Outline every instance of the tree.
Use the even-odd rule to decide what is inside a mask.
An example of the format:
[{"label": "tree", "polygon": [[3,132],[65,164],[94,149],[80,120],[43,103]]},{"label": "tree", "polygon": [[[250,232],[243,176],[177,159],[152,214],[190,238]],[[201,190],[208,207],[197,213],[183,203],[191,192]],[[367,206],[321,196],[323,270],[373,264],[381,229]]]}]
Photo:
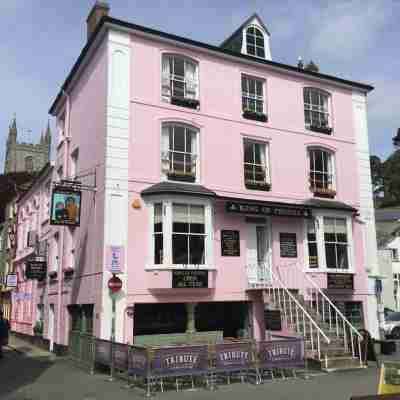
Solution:
[{"label": "tree", "polygon": [[384,170],[383,164],[378,156],[372,155],[370,158],[371,177],[372,181],[372,188],[374,196],[375,197],[379,195],[380,193],[384,192],[384,178],[383,174]]},{"label": "tree", "polygon": [[383,164],[383,177],[384,181],[385,199],[387,196],[389,200],[400,202],[400,150],[396,150]]}]

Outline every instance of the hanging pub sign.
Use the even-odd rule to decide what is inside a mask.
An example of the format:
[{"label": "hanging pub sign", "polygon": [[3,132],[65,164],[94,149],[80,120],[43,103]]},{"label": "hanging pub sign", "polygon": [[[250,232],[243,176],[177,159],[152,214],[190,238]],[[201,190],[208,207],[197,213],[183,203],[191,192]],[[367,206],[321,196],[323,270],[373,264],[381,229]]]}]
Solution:
[{"label": "hanging pub sign", "polygon": [[172,270],[172,288],[208,288],[208,270]]},{"label": "hanging pub sign", "polygon": [[285,258],[297,258],[297,240],[296,233],[280,233],[280,257]]},{"label": "hanging pub sign", "polygon": [[28,261],[26,265],[26,267],[25,274],[27,279],[32,279],[41,280],[45,278],[47,270],[47,262],[42,259],[38,257],[37,259],[33,259]]},{"label": "hanging pub sign", "polygon": [[52,193],[52,198],[50,222],[51,225],[78,226],[80,225],[81,199],[81,191],[65,186],[55,186]]},{"label": "hanging pub sign", "polygon": [[354,276],[353,274],[343,273],[328,273],[327,276],[327,289],[333,289],[350,290],[354,290]]},{"label": "hanging pub sign", "polygon": [[310,218],[312,214],[310,209],[305,207],[295,206],[286,207],[284,206],[269,205],[248,203],[236,202],[232,201],[228,201],[226,204],[226,211],[233,213],[267,216],[295,217]]},{"label": "hanging pub sign", "polygon": [[222,256],[240,256],[240,240],[239,231],[233,230],[221,230],[221,252]]}]

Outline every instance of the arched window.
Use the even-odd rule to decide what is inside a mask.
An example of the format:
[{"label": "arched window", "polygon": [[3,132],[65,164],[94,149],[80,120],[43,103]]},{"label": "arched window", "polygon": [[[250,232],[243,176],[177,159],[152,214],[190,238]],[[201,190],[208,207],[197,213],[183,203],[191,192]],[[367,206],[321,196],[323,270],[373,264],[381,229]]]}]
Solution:
[{"label": "arched window", "polygon": [[198,135],[198,130],[192,126],[176,122],[163,123],[161,142],[162,152],[161,156],[162,162],[162,173],[170,180],[189,182],[195,182],[198,178]]},{"label": "arched window", "polygon": [[312,148],[308,150],[309,160],[309,175],[310,189],[314,194],[315,196],[324,197],[334,197],[336,193],[335,189],[334,158],[332,152],[321,148]]},{"label": "arched window", "polygon": [[254,26],[249,26],[246,31],[246,42],[247,54],[256,56],[261,58],[265,58],[265,51],[264,36],[261,30]]},{"label": "arched window", "polygon": [[33,172],[34,168],[33,157],[31,156],[29,156],[25,158],[25,170],[28,172]]},{"label": "arched window", "polygon": [[198,100],[199,96],[198,73],[198,64],[192,60],[180,55],[164,54],[162,57],[162,97],[164,100],[176,105],[185,106],[191,108],[197,108],[199,104]]},{"label": "arched window", "polygon": [[330,113],[330,94],[318,88],[306,87],[303,92],[304,102],[305,124],[308,129],[318,131],[318,132],[330,134],[332,130],[331,128]]}]

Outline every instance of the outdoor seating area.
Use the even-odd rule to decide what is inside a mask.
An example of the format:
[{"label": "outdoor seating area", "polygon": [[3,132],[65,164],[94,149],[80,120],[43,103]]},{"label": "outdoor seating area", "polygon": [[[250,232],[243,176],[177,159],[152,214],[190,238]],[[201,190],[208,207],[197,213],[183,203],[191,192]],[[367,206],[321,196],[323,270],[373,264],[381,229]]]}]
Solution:
[{"label": "outdoor seating area", "polygon": [[117,343],[96,338],[73,331],[70,336],[70,354],[71,358],[88,368],[91,373],[101,369],[108,368],[111,379],[122,379],[127,381],[127,387],[139,387],[145,390],[146,396],[172,389],[177,391],[187,388],[203,388],[214,391],[218,386],[238,381],[259,384],[277,379],[285,379],[297,377],[296,371],[305,368],[304,340],[300,338],[256,342],[252,341],[228,340],[214,344],[184,344],[173,346],[142,346]]}]

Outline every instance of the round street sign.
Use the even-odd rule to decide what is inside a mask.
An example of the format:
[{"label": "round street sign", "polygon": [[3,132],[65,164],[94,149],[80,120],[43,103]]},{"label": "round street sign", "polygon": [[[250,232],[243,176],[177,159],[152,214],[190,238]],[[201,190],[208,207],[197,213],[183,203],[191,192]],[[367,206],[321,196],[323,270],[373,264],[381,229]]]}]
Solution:
[{"label": "round street sign", "polygon": [[112,293],[116,293],[120,291],[122,287],[122,283],[121,279],[114,275],[109,279],[108,283],[108,287]]}]

